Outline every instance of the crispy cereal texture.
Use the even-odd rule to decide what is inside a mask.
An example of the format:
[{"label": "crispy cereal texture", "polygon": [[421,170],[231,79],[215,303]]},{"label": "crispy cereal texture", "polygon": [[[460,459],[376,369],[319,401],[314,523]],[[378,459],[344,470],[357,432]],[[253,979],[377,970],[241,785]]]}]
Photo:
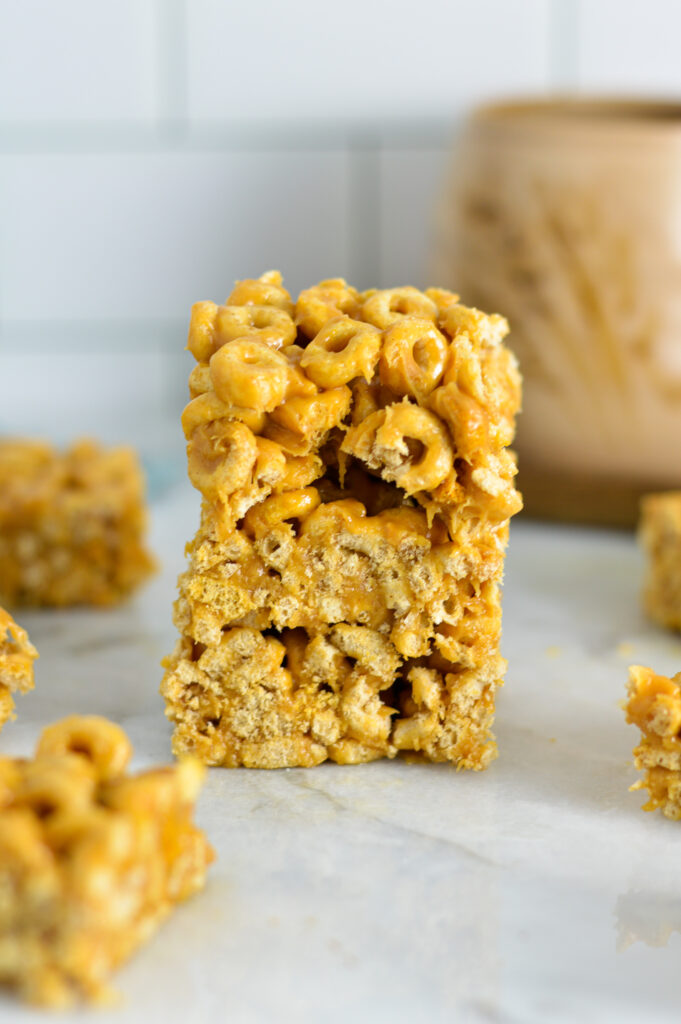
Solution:
[{"label": "crispy cereal texture", "polygon": [[651,811],[660,807],[666,817],[676,820],[681,819],[681,672],[672,678],[655,674],[649,667],[631,666],[629,672],[628,697],[626,708],[626,720],[641,730],[642,738],[634,753],[636,767],[645,772],[645,776],[634,785],[631,789],[647,788],[650,797],[643,809]]},{"label": "crispy cereal texture", "polygon": [[27,634],[1,606],[0,608],[0,730],[14,714],[14,703],[12,694],[17,692],[24,693],[34,687],[34,674],[33,663],[38,657],[38,652],[30,642]]},{"label": "crispy cereal texture", "polygon": [[639,538],[648,560],[647,572],[643,594],[644,607],[649,616],[661,625],[681,631],[681,490],[646,495],[641,502],[639,528]]},{"label": "crispy cereal texture", "polygon": [[177,753],[193,752],[208,764],[270,768],[368,761],[405,751],[475,769],[485,768],[496,752],[491,731],[495,692],[502,681],[500,587],[509,518],[522,506],[514,486],[515,460],[509,450],[521,389],[515,358],[503,344],[506,321],[462,306],[451,292],[408,287],[360,293],[340,279],[326,280],[292,300],[277,272],[238,283],[224,306],[201,301],[192,310],[188,347],[198,362],[189,379],[191,400],[183,413],[190,479],[203,495],[201,520],[180,585],[174,620],[181,634],[162,683]]},{"label": "crispy cereal texture", "polygon": [[213,851],[192,820],[194,803],[201,785],[203,767],[195,758],[132,776],[125,771],[132,750],[124,731],[104,718],[72,716],[47,727],[40,738],[34,760],[0,758],[0,982],[30,1002],[59,1007],[81,1000],[102,1000],[109,997],[108,980],[113,969],[149,937],[176,903],[202,888]]},{"label": "crispy cereal texture", "polygon": [[128,448],[105,448],[90,440],[81,440],[61,454],[43,442],[0,439],[0,600],[7,605],[66,606],[78,604],[109,605],[121,601],[151,574],[155,563],[143,544],[147,516],[144,498],[144,482],[135,452]]}]

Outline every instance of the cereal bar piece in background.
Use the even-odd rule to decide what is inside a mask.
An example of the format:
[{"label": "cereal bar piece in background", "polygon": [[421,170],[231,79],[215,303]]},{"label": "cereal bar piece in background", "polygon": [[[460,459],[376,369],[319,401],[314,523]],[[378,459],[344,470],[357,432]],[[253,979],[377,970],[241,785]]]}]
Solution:
[{"label": "cereal bar piece in background", "polygon": [[213,858],[211,847],[191,819],[204,768],[195,758],[135,775],[125,773],[132,749],[123,730],[103,718],[72,716],[44,729],[34,760],[0,758],[0,983],[30,1002],[57,1007],[83,1000],[107,999],[110,973],[147,939],[176,904],[203,887],[207,867]]},{"label": "cereal bar piece in background", "polygon": [[125,447],[105,448],[90,440],[81,440],[61,454],[45,443],[24,440],[0,439],[0,601],[9,606],[65,606],[78,604],[109,605],[121,601],[152,573],[155,564],[144,544],[147,517],[142,473],[135,452]]},{"label": "cereal bar piece in background", "polygon": [[203,495],[200,527],[188,551],[190,564],[180,580],[174,619],[180,635],[162,684],[177,753],[193,752],[208,764],[270,768],[370,761],[405,751],[479,770],[497,753],[491,732],[496,692],[506,667],[499,651],[501,624],[500,589],[509,519],[521,507],[510,444],[520,397],[520,379],[513,355],[503,344],[506,321],[462,306],[450,291],[407,287],[360,293],[341,279],[326,280],[292,300],[276,271],[238,283],[223,307],[205,301],[193,306],[188,345],[197,362],[189,378],[191,400],[183,413],[190,479]]},{"label": "cereal bar piece in background", "polygon": [[681,491],[671,491],[647,495],[640,502],[639,538],[648,560],[646,579],[643,594],[644,607],[649,616],[658,623],[669,628],[681,630]]},{"label": "cereal bar piece in background", "polygon": [[27,634],[1,606],[0,608],[0,730],[13,715],[14,705],[12,694],[17,692],[25,693],[34,687],[34,670],[33,663],[38,657],[38,652],[30,642]]},{"label": "cereal bar piece in background", "polygon": [[661,809],[666,817],[676,820],[681,819],[681,672],[670,679],[642,666],[631,666],[629,672],[628,697],[625,709],[627,721],[640,729],[642,734],[641,742],[634,750],[635,766],[646,773],[644,778],[636,783],[631,789],[648,788],[649,798],[643,810]]}]

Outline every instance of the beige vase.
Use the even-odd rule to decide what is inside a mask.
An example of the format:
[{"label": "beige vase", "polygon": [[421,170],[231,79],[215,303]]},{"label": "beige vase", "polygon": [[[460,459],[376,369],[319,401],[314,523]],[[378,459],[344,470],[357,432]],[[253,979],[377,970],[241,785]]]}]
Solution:
[{"label": "beige vase", "polygon": [[638,498],[645,490],[681,487],[681,104],[577,100],[509,104],[483,108],[469,120],[458,143],[438,220],[432,279],[459,292],[464,302],[506,315],[511,324],[510,343],[518,355],[526,385],[517,441],[521,485],[529,512],[549,517],[626,524],[636,519]]}]

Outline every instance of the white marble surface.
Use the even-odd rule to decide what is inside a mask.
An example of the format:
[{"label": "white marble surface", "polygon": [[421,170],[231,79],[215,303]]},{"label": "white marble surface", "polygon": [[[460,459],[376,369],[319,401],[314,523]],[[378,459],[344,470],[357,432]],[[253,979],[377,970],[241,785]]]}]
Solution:
[{"label": "white marble surface", "polygon": [[[116,977],[122,1003],[112,1011],[59,1016],[59,1021],[169,1022],[309,1022],[506,1022],[677,1021],[681,949],[681,825],[640,811],[642,794],[627,792],[636,775],[630,760],[636,734],[620,710],[629,662],[643,662],[667,673],[681,669],[681,642],[645,623],[638,606],[642,562],[630,535],[517,523],[512,528],[505,597],[504,650],[511,666],[498,705],[499,758],[486,774],[458,773],[450,768],[394,762],[271,772],[212,770],[200,801],[199,816],[219,854],[205,892],[178,910],[160,932]],[[21,617],[41,651],[36,692],[21,699],[18,721],[3,732],[2,747],[10,753],[28,753],[43,722],[73,711],[109,714],[131,731],[139,766],[169,759],[169,733],[158,694],[159,660],[173,643],[170,609],[184,545],[196,526],[196,500],[186,487],[155,504],[153,542],[165,570],[134,602],[118,612],[35,613]],[[0,1020],[29,1024],[45,1016],[0,1000]]]}]

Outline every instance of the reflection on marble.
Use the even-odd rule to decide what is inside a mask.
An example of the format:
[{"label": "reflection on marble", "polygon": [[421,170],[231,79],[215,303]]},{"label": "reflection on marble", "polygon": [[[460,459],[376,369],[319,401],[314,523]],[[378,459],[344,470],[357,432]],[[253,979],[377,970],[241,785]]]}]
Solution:
[{"label": "reflection on marble", "polygon": [[[258,1024],[427,1021],[431,1024],[584,1022],[617,1020],[619,1024],[677,1021],[681,935],[674,934],[664,948],[645,945],[660,921],[678,927],[680,824],[640,811],[643,795],[627,792],[636,775],[630,760],[636,736],[621,712],[629,661],[642,662],[670,675],[681,667],[680,641],[645,623],[638,606],[641,563],[632,538],[624,534],[518,523],[512,529],[505,598],[504,649],[511,665],[496,716],[500,757],[487,773],[458,773],[447,766],[390,762],[271,772],[212,770],[199,804],[199,818],[219,853],[206,891],[181,908],[117,977],[125,1001],[110,1017],[118,1024],[203,1024],[211,1019]],[[129,605],[113,612],[40,613],[22,616],[41,652],[35,692],[19,699],[19,720],[1,734],[4,751],[28,752],[42,723],[75,710],[107,713],[130,730],[139,766],[168,759],[170,732],[158,693],[160,659],[175,642],[169,615],[186,539],[192,535],[199,510],[188,486],[161,497],[154,508],[154,546],[164,562],[163,572]],[[44,1022],[44,1015],[0,999],[0,1022]],[[66,1024],[102,1024],[101,1011],[59,1017]],[[640,937],[621,956],[616,949],[620,933]],[[647,863],[654,866],[654,884],[644,874]]]}]

